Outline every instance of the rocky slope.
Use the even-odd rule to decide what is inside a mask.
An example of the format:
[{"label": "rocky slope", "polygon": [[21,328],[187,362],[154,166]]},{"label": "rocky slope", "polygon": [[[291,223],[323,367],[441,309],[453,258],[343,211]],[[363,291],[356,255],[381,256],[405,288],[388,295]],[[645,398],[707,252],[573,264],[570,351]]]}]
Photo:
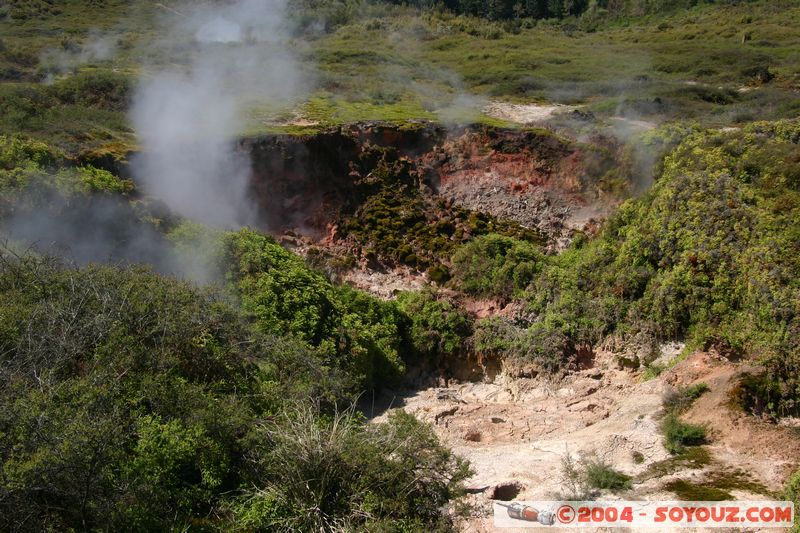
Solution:
[{"label": "rocky slope", "polygon": [[[375,420],[383,420],[391,410],[402,408],[431,423],[445,443],[472,463],[475,474],[470,480],[472,514],[459,525],[464,532],[495,532],[492,517],[492,501],[561,499],[567,494],[561,459],[568,455],[577,461],[597,459],[632,477],[632,488],[616,493],[605,491],[595,496],[605,499],[690,499],[674,487],[724,490],[736,499],[769,499],[780,491],[785,478],[798,467],[796,452],[800,447],[800,435],[793,429],[756,420],[729,407],[729,395],[743,369],[716,353],[697,352],[655,379],[645,380],[640,373],[624,369],[617,354],[601,349],[592,368],[573,373],[561,379],[512,377],[506,372],[474,382],[444,380],[435,385],[394,393]],[[692,457],[672,456],[664,447],[660,426],[663,398],[674,387],[705,382],[710,388],[685,415],[685,420],[705,424],[709,429],[709,443],[697,449]],[[671,356],[672,347],[664,345],[664,356]]]},{"label": "rocky slope", "polygon": [[583,144],[544,130],[494,128],[483,126],[467,127],[452,131],[427,122],[401,126],[379,123],[361,123],[305,136],[265,136],[242,140],[239,148],[251,154],[253,164],[252,187],[263,225],[301,253],[318,252],[336,264],[329,268],[355,285],[385,297],[391,295],[386,286],[408,289],[421,286],[415,279],[437,264],[448,265],[451,246],[482,232],[507,231],[539,240],[554,251],[562,248],[576,231],[592,232],[618,199],[602,191],[604,175],[616,165],[617,148],[612,140],[601,138]]}]

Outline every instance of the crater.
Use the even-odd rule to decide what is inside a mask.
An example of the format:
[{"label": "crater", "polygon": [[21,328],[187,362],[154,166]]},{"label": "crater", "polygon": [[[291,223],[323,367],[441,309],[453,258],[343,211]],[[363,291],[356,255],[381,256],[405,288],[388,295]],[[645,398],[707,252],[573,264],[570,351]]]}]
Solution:
[{"label": "crater", "polygon": [[496,485],[492,490],[489,499],[501,501],[512,501],[520,494],[524,487],[521,483],[515,481],[513,482],[506,482]]}]

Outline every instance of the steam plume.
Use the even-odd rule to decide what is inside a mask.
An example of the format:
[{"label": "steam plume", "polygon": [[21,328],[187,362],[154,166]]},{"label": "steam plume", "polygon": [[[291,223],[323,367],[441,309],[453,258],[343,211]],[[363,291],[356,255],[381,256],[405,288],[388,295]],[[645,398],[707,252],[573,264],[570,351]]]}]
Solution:
[{"label": "steam plume", "polygon": [[57,48],[46,49],[41,55],[40,61],[47,71],[46,83],[52,81],[54,74],[63,74],[74,70],[86,64],[105,61],[112,59],[116,51],[118,41],[118,37],[112,34],[101,33],[98,29],[91,29],[84,43],[78,45],[73,43]]},{"label": "steam plume", "polygon": [[161,68],[142,80],[134,98],[131,117],[143,149],[133,166],[135,178],[148,194],[160,199],[180,215],[218,227],[235,227],[256,222],[253,204],[248,197],[250,165],[247,155],[237,151],[236,137],[245,127],[245,111],[252,105],[284,105],[303,91],[302,75],[287,44],[289,39],[285,0],[238,0],[233,2],[192,4],[169,14],[167,40],[157,45],[169,55],[187,58],[176,67],[173,58],[166,58],[169,68]]}]

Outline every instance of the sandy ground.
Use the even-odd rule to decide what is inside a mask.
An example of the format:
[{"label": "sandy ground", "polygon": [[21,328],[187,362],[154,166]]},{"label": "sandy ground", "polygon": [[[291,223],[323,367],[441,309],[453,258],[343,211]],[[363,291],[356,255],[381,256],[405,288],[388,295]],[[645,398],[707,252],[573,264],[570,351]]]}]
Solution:
[{"label": "sandy ground", "polygon": [[556,104],[516,104],[504,102],[491,102],[482,109],[485,114],[491,117],[512,122],[523,124],[531,124],[544,121],[554,116],[555,114],[572,110],[573,108],[568,106]]},{"label": "sandy ground", "polygon": [[[448,386],[401,393],[391,400],[392,408],[403,408],[431,424],[446,444],[471,463],[475,473],[467,485],[479,494],[469,497],[473,516],[459,523],[461,531],[478,533],[510,530],[494,528],[490,510],[497,486],[512,485],[513,500],[538,500],[559,499],[564,493],[561,460],[567,453],[576,459],[598,457],[635,478],[633,489],[619,494],[601,494],[604,499],[677,500],[675,495],[663,489],[665,482],[679,478],[698,482],[712,472],[741,471],[774,492],[780,489],[787,475],[798,466],[800,438],[796,432],[731,411],[727,406],[728,393],[737,375],[737,366],[714,354],[697,353],[652,381],[643,381],[636,372],[619,369],[612,353],[598,354],[594,368],[570,375],[559,383],[549,383],[540,379],[509,379],[502,374],[490,383],[452,383]],[[686,419],[708,426],[712,441],[707,447],[713,462],[701,470],[685,467],[655,476],[649,474],[651,465],[671,457],[662,444],[659,421],[663,396],[671,387],[703,381],[712,388],[685,414]],[[731,490],[738,499],[764,499],[763,495]],[[638,465],[634,458],[640,453],[645,459]]]}]

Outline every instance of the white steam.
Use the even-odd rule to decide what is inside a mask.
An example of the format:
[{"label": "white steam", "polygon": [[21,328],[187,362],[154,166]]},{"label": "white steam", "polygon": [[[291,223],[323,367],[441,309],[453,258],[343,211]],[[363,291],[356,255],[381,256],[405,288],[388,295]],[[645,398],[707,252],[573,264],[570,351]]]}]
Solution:
[{"label": "white steam", "polygon": [[[297,63],[290,50],[285,0],[239,0],[234,2],[190,5],[169,21],[168,40],[157,43],[159,53],[168,55],[162,63],[169,65],[142,80],[134,98],[131,117],[142,147],[142,153],[133,163],[135,179],[149,195],[160,199],[180,215],[218,227],[235,227],[256,222],[253,203],[249,197],[250,163],[248,155],[238,151],[236,139],[245,127],[245,113],[251,105],[285,105],[302,94],[305,85]],[[174,63],[182,57],[182,64]]]},{"label": "white steam", "polygon": [[84,43],[78,44],[67,42],[62,47],[48,49],[41,53],[40,61],[48,74],[45,81],[51,81],[54,74],[61,74],[72,71],[84,65],[100,62],[107,61],[113,58],[116,52],[118,43],[118,36],[111,34],[106,34],[95,29],[91,29]]}]

